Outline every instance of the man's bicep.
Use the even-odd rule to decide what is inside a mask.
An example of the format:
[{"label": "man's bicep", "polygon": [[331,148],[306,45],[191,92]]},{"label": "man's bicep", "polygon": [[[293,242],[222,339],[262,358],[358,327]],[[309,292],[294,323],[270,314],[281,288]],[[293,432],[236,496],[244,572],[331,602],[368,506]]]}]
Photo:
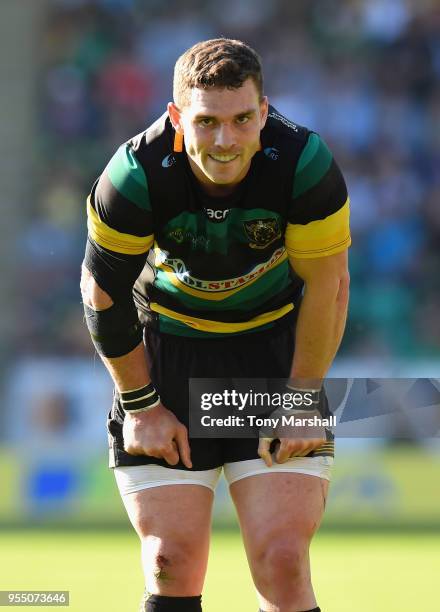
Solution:
[{"label": "man's bicep", "polygon": [[144,266],[149,252],[138,255],[129,255],[105,249],[92,239],[89,234],[87,242],[83,265],[89,272],[100,289],[107,293],[113,301],[117,301],[131,299],[132,289]]},{"label": "man's bicep", "polygon": [[285,235],[285,245],[294,268],[303,270],[305,274],[314,269],[323,267],[327,263],[308,265],[298,260],[311,260],[328,258],[343,252],[350,246],[351,241],[349,223],[349,201],[346,184],[341,171],[324,141],[316,134],[312,133],[300,158],[296,168],[292,198],[288,213],[288,217]]},{"label": "man's bicep", "polygon": [[129,144],[127,142],[118,149],[93,187],[87,202],[88,236],[84,265],[91,273],[97,284],[114,300],[129,294],[144,265],[154,241],[153,228],[153,221],[146,175]]},{"label": "man's bicep", "polygon": [[296,258],[289,255],[289,262],[295,273],[307,283],[314,281],[324,283],[333,279],[348,279],[348,250],[346,249],[337,253],[325,257],[307,258]]}]

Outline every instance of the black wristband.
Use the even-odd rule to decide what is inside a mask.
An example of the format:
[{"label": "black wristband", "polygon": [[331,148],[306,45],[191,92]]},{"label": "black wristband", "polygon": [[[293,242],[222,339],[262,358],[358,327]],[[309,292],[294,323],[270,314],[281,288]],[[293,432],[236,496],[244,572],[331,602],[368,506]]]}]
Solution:
[{"label": "black wristband", "polygon": [[160,398],[153,384],[149,382],[149,384],[138,389],[119,392],[121,406],[126,413],[136,413],[145,412],[156,406],[160,403]]}]

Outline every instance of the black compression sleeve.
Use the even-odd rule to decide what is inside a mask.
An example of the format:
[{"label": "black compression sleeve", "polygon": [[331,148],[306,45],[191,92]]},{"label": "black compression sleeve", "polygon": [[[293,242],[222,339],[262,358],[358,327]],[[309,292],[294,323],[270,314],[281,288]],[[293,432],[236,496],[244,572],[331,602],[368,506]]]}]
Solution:
[{"label": "black compression sleeve", "polygon": [[92,239],[88,238],[85,252],[84,265],[92,274],[99,287],[105,291],[112,298],[114,302],[125,302],[132,301],[132,289],[135,282],[142,270],[147,258],[148,253],[140,255],[127,255],[107,250],[97,244]]},{"label": "black compression sleeve", "polygon": [[84,304],[86,323],[96,350],[101,355],[111,358],[123,356],[133,350],[142,341],[142,326],[139,321],[132,294],[133,286],[144,265],[147,254],[136,256],[122,254],[110,251],[101,247],[89,238],[87,242],[84,265],[88,269],[99,286],[103,290],[111,297],[114,303],[110,308],[104,310],[96,311]]},{"label": "black compression sleeve", "polygon": [[127,308],[115,303],[110,308],[100,311],[96,311],[84,304],[84,308],[86,321],[92,340],[97,351],[101,355],[111,358],[119,357],[125,355],[133,350],[142,340],[142,326],[138,319],[137,312],[133,304]]}]

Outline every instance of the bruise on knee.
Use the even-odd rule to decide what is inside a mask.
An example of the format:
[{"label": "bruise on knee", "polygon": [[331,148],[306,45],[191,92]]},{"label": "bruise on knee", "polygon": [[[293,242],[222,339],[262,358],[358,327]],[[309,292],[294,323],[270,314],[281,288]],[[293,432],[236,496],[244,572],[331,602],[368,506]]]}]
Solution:
[{"label": "bruise on knee", "polygon": [[156,559],[156,567],[153,572],[154,576],[158,581],[162,582],[166,582],[170,580],[170,576],[167,569],[170,565],[169,559],[163,555],[158,555]]}]

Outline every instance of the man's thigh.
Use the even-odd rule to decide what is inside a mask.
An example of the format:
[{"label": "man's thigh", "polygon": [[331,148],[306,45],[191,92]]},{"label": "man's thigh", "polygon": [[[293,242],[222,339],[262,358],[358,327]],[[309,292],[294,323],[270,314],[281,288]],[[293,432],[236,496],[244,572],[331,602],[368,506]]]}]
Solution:
[{"label": "man's thigh", "polygon": [[266,551],[273,545],[300,548],[307,550],[310,542],[322,519],[325,507],[329,483],[327,479],[300,473],[275,472],[255,475],[233,482],[230,487],[231,495],[237,509],[245,545],[251,567],[261,558],[262,551]]},{"label": "man's thigh", "polygon": [[152,593],[174,596],[193,596],[201,594],[208,559],[213,491],[205,486],[187,484],[152,487],[122,496],[128,515],[142,543],[142,558],[147,590]]},{"label": "man's thigh", "polygon": [[273,472],[275,473],[262,473],[237,480],[231,484],[230,490],[237,509],[249,564],[256,588],[261,609],[293,611],[315,609],[317,604],[311,580],[309,553],[309,544],[321,520],[324,510],[328,487],[328,480],[302,473]]}]

